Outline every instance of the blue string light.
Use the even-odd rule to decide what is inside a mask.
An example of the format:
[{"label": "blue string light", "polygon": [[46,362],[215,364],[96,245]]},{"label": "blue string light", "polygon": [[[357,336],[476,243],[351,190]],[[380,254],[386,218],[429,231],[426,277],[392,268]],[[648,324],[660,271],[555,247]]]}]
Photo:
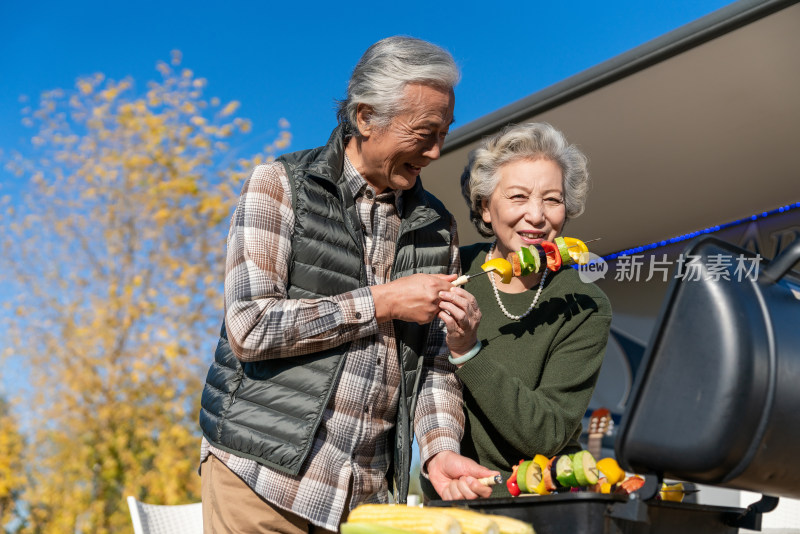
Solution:
[{"label": "blue string light", "polygon": [[716,225],[702,230],[695,231],[690,233],[653,243],[636,247],[607,255],[602,258],[607,261],[615,259],[619,257],[635,254],[694,238],[702,234],[708,234],[732,227],[746,222],[755,221],[760,218],[765,218],[769,216],[786,212],[795,209],[800,208],[800,202],[796,202],[770,211],[766,211],[759,214],[755,214],[748,217],[720,225]]}]

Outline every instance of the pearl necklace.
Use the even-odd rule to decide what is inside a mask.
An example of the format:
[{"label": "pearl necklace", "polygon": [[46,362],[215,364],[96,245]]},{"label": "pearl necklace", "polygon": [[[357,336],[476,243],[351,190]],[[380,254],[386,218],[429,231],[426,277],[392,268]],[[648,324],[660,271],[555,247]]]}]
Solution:
[{"label": "pearl necklace", "polygon": [[[500,297],[494,278],[494,272],[489,273],[490,282],[499,307],[506,317],[513,320],[520,320],[529,315],[536,305],[541,294],[547,274],[547,269],[544,269],[538,289],[530,306],[522,315],[517,316],[510,314],[503,304]],[[491,260],[496,246],[496,240],[492,245],[487,256],[487,261]]]}]

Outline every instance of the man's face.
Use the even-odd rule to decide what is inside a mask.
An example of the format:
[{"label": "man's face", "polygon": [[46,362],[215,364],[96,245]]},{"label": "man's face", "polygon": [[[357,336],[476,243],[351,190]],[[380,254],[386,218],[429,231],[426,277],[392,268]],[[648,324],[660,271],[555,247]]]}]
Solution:
[{"label": "man's face", "polygon": [[452,90],[445,90],[421,84],[409,84],[404,88],[403,112],[394,117],[386,127],[373,126],[366,120],[363,125],[359,113],[359,129],[362,135],[360,160],[355,166],[367,182],[379,192],[389,189],[398,190],[408,190],[414,186],[422,168],[440,157],[440,151],[453,120],[454,96]]}]

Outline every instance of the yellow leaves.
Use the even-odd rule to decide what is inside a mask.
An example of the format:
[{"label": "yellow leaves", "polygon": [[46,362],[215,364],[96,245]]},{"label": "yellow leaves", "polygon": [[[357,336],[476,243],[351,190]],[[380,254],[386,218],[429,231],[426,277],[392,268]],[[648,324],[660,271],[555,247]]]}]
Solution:
[{"label": "yellow leaves", "polygon": [[199,135],[189,139],[189,143],[191,147],[205,149],[211,147],[211,143],[208,138]]},{"label": "yellow leaves", "polygon": [[182,52],[179,50],[173,50],[170,52],[171,58],[171,63],[173,66],[177,66],[181,64],[182,58]]},{"label": "yellow leaves", "polygon": [[165,78],[169,76],[172,72],[169,66],[165,63],[161,61],[159,61],[156,66],[156,68]]},{"label": "yellow leaves", "polygon": [[101,91],[100,96],[104,101],[110,102],[114,100],[124,91],[130,88],[130,82],[126,81],[123,81],[116,85],[111,85],[105,90]]},{"label": "yellow leaves", "polygon": [[108,110],[108,106],[106,105],[102,105],[96,107],[92,109],[92,117],[96,119],[98,119],[102,118],[107,115]]},{"label": "yellow leaves", "polygon": [[193,103],[189,102],[184,102],[181,107],[181,111],[186,114],[193,114],[197,112],[197,108],[196,107]]},{"label": "yellow leaves", "polygon": [[291,134],[286,131],[282,131],[279,138],[275,142],[274,140],[273,146],[277,149],[284,149],[288,147],[291,141]]},{"label": "yellow leaves", "polygon": [[[10,497],[12,493],[21,487],[25,482],[22,467],[22,453],[25,446],[16,421],[9,415],[0,415],[0,500]],[[6,411],[5,403],[0,403],[0,408]]]},{"label": "yellow leaves", "polygon": [[240,105],[240,103],[234,100],[228,103],[218,114],[222,117],[226,117],[231,115],[236,112]]},{"label": "yellow leaves", "polygon": [[218,136],[223,138],[228,137],[233,133],[233,126],[231,125],[225,125],[223,126],[217,130],[217,134]]},{"label": "yellow leaves", "polygon": [[14,520],[19,518],[17,510],[17,500],[27,484],[24,466],[25,442],[16,419],[11,413],[10,406],[0,396],[0,529]]},{"label": "yellow leaves", "polygon": [[168,193],[174,196],[179,196],[188,195],[192,196],[197,194],[199,190],[197,182],[192,176],[179,176],[172,179],[164,181],[158,185],[157,190],[162,193]]},{"label": "yellow leaves", "polygon": [[161,116],[155,115],[147,115],[144,119],[145,125],[152,130],[158,130],[165,125],[166,118]]},{"label": "yellow leaves", "polygon": [[84,338],[88,338],[91,334],[92,330],[90,328],[83,326],[79,326],[74,329],[74,334],[76,338],[80,339]]},{"label": "yellow leaves", "polygon": [[83,79],[77,81],[77,85],[80,92],[85,95],[89,95],[93,92],[94,88],[93,84],[90,81]]},{"label": "yellow leaves", "polygon": [[223,199],[217,196],[207,196],[203,198],[198,206],[199,213],[209,218],[209,223],[215,225],[221,222],[229,210],[229,206],[223,202]]},{"label": "yellow leaves", "polygon": [[172,343],[165,346],[164,351],[164,355],[167,360],[173,360],[179,355],[180,351],[180,346],[174,343]]},{"label": "yellow leaves", "polygon": [[162,208],[154,213],[153,217],[155,221],[159,224],[163,224],[170,219],[172,213],[170,209],[166,208]]},{"label": "yellow leaves", "polygon": [[239,128],[240,132],[245,133],[249,133],[252,128],[252,123],[248,120],[238,118],[234,120],[234,124]]},{"label": "yellow leaves", "polygon": [[146,167],[152,164],[154,162],[147,155],[135,153],[128,157],[122,162],[124,167],[130,169],[137,168]]}]

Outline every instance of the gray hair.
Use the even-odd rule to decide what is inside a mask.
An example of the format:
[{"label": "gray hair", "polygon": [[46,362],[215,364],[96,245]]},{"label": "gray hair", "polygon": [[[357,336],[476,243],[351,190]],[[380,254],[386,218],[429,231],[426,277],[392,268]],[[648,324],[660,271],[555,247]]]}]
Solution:
[{"label": "gray hair", "polygon": [[339,123],[344,126],[349,135],[361,136],[357,124],[357,104],[368,104],[373,110],[370,120],[379,128],[387,127],[394,116],[402,112],[404,89],[407,84],[416,83],[433,86],[446,90],[452,90],[460,79],[459,69],[450,53],[436,45],[419,39],[401,36],[395,36],[381,40],[369,47],[361,58],[353,71],[348,86],[346,99],[338,102],[337,116]]},{"label": "gray hair", "polygon": [[525,159],[533,160],[542,159],[553,161],[561,168],[563,179],[564,198],[567,220],[577,217],[583,213],[589,186],[588,159],[576,146],[568,143],[563,133],[547,123],[529,123],[517,125],[509,125],[496,134],[484,140],[481,146],[470,152],[469,161],[461,177],[462,193],[470,210],[470,218],[480,234],[486,238],[494,235],[493,229],[482,220],[482,208],[484,199],[488,201],[500,180],[500,168],[506,164]]}]

